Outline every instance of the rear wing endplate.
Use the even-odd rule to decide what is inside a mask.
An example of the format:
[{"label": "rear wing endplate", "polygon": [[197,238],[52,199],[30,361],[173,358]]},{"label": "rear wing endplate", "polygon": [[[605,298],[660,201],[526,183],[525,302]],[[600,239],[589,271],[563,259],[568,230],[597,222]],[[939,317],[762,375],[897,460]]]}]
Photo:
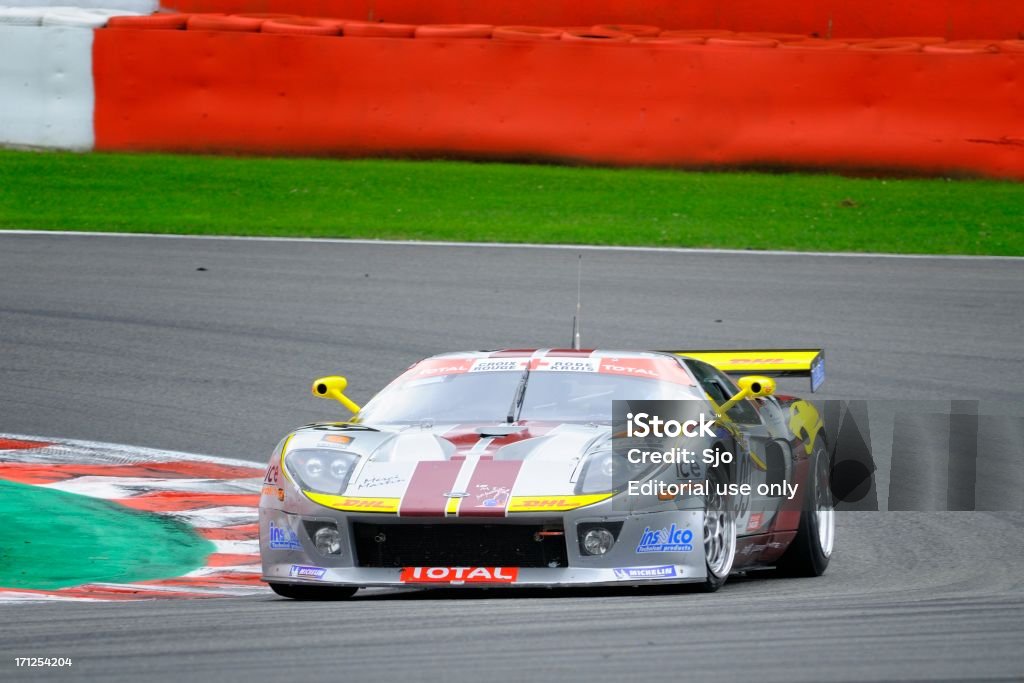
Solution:
[{"label": "rear wing endplate", "polygon": [[672,354],[696,359],[707,363],[728,374],[735,375],[746,375],[755,374],[779,377],[792,376],[809,377],[811,392],[817,391],[825,380],[824,350],[820,349],[761,349],[759,350],[695,350],[691,351],[675,350],[667,352]]}]

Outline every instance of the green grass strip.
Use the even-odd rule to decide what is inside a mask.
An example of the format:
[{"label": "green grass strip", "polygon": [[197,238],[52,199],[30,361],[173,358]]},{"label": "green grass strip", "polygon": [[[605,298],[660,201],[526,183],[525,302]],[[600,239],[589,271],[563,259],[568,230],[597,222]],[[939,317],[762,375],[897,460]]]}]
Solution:
[{"label": "green grass strip", "polygon": [[948,254],[1024,255],[1024,184],[983,180],[852,178],[824,175],[588,168],[469,162],[252,158],[163,155],[89,154],[0,151],[0,228],[198,234],[476,241]]},{"label": "green grass strip", "polygon": [[95,582],[129,582],[178,577],[203,565],[216,546],[201,537],[187,524],[167,517],[133,510],[107,501],[41,487],[0,480],[0,517],[5,523],[5,530],[0,540],[0,587],[49,590]]}]

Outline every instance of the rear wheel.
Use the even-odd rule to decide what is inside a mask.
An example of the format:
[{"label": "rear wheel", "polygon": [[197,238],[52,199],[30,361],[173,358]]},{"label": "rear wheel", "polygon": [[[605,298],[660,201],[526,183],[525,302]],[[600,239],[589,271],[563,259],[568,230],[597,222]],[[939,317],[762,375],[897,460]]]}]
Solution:
[{"label": "rear wheel", "polygon": [[353,587],[311,586],[307,585],[276,583],[269,583],[271,589],[280,596],[297,600],[317,600],[321,601],[344,600],[353,596],[358,589]]},{"label": "rear wheel", "polygon": [[790,546],[777,563],[777,572],[784,576],[802,577],[819,576],[824,573],[829,563],[834,544],[835,532],[835,512],[830,489],[831,459],[820,437],[815,443],[814,457],[806,486],[803,509],[797,534]]},{"label": "rear wheel", "polygon": [[708,477],[708,493],[705,499],[704,529],[704,551],[706,566],[706,579],[700,587],[705,592],[716,592],[726,581],[734,563],[736,551],[736,517],[732,497],[718,493],[718,486],[729,483],[724,473],[719,470],[713,470]]}]

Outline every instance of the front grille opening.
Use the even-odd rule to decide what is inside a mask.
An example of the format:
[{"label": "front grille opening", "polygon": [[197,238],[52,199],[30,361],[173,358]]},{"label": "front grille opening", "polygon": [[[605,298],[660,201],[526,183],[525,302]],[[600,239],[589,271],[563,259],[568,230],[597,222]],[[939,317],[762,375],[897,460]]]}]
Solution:
[{"label": "front grille opening", "polygon": [[565,536],[562,525],[428,524],[353,523],[357,567],[445,566],[560,567],[568,566]]}]

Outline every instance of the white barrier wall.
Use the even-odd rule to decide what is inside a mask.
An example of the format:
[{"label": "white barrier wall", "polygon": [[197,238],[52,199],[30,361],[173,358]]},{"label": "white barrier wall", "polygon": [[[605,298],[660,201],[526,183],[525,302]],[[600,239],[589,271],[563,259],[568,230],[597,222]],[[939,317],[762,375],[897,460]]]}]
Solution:
[{"label": "white barrier wall", "polygon": [[92,68],[92,46],[94,32],[88,28],[0,25],[0,144],[69,149],[91,149],[94,144],[94,129],[93,125],[94,95]]},{"label": "white barrier wall", "polygon": [[126,10],[131,13],[151,14],[159,9],[159,0],[0,0],[0,6],[13,7],[54,7],[97,8]]}]

